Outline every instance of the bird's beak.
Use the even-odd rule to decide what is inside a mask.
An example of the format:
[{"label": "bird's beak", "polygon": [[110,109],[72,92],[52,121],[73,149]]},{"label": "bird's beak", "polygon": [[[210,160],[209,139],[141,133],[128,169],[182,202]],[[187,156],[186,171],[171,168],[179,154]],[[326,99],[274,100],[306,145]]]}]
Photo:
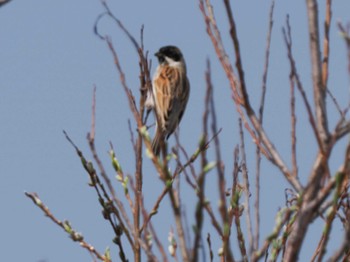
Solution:
[{"label": "bird's beak", "polygon": [[154,55],[159,58],[161,54],[158,52],[157,51]]}]

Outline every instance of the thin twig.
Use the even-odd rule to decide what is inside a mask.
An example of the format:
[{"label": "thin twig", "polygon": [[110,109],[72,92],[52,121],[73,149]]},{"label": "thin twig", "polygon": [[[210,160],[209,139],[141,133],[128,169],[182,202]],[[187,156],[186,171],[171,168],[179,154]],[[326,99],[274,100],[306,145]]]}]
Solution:
[{"label": "thin twig", "polygon": [[290,97],[291,117],[291,155],[292,161],[293,175],[296,176],[298,175],[297,152],[296,150],[297,142],[296,129],[296,125],[297,119],[295,111],[295,74],[292,69],[289,77],[290,81]]},{"label": "thin twig", "polygon": [[292,207],[290,208],[285,208],[279,211],[277,215],[275,228],[274,228],[272,233],[266,238],[261,248],[253,254],[252,261],[257,261],[266,254],[268,249],[270,245],[279,235],[284,226],[289,222],[293,213]]},{"label": "thin twig", "polygon": [[[220,212],[223,228],[227,227],[229,223],[228,220],[228,216],[226,200],[225,192],[226,190],[226,182],[224,174],[224,164],[221,157],[221,153],[220,142],[218,136],[214,136],[214,142],[216,158],[216,166],[218,177],[219,203],[219,214]],[[224,230],[224,234],[222,239],[223,243],[223,253],[225,258],[229,261],[234,261],[233,254],[230,245],[230,240],[229,238],[230,234],[229,230]],[[211,126],[212,132],[214,134],[218,132],[216,115],[215,109],[215,105],[213,96],[210,96],[210,102],[209,107],[210,109],[212,122]]]},{"label": "thin twig", "polygon": [[[172,181],[179,175],[191,164],[197,159],[200,154],[201,151],[206,150],[211,142],[221,131],[221,128],[217,133],[213,135],[211,139],[206,143],[204,145],[200,145],[187,162],[178,170],[176,170],[172,176],[172,180],[168,182],[170,183],[168,184],[172,184]],[[147,219],[144,219],[144,224],[140,229],[141,233],[143,229],[147,224],[150,220],[158,211],[159,206],[164,197],[168,192],[170,187],[166,185],[163,189],[161,193],[158,197],[154,205],[153,206],[152,210],[148,216]]]},{"label": "thin twig", "polygon": [[210,234],[208,232],[207,236],[207,240],[209,251],[209,253],[210,261],[213,262],[213,258],[214,258],[212,249],[211,242]]},{"label": "thin twig", "polygon": [[[260,147],[256,146],[256,165],[255,188],[255,199],[254,203],[255,213],[254,220],[255,228],[255,232],[253,236],[253,241],[250,245],[250,249],[249,252],[251,256],[253,250],[257,250],[259,245],[260,233],[260,178],[261,158],[261,154]],[[259,110],[259,120],[262,127],[263,124],[263,119],[265,102],[266,90],[266,86],[268,73],[270,53],[270,48],[272,32],[273,24],[273,16],[275,0],[272,0],[270,8],[269,17],[269,25],[266,42],[265,57],[264,71],[262,79],[262,91]]]},{"label": "thin twig", "polygon": [[326,12],[324,26],[324,34],[323,49],[322,70],[322,82],[323,86],[327,91],[327,86],[329,71],[329,65],[330,45],[330,40],[329,36],[331,21],[332,15],[332,11],[331,7],[332,3],[332,0],[327,0],[326,3]]},{"label": "thin twig", "polygon": [[[208,162],[206,154],[206,151],[201,151],[201,172],[198,177],[197,182],[197,190],[198,202],[196,206],[195,216],[196,222],[196,228],[193,249],[193,253],[192,257],[193,261],[198,261],[198,253],[201,237],[203,223],[204,217],[203,211],[205,204],[205,180],[207,172],[206,170]],[[210,62],[211,61],[207,60],[207,69],[205,73],[206,84],[205,107],[204,111],[202,124],[203,128],[203,132],[202,139],[201,143],[206,143],[208,136],[208,123],[210,110],[209,107],[210,102],[213,95],[213,88],[211,78],[211,69]]]},{"label": "thin twig", "polygon": [[[104,209],[106,209],[106,213],[109,214],[111,211],[117,218],[123,231],[126,235],[129,242],[132,247],[134,245],[129,232],[128,227],[131,229],[132,228],[130,222],[122,205],[122,204],[115,195],[110,198],[108,193],[104,186],[101,182],[91,162],[87,161],[82,152],[74,143],[65,131],[63,131],[64,134],[69,143],[73,146],[77,154],[81,161],[84,168],[88,174],[91,180],[91,184],[95,189],[99,197],[100,202]],[[113,226],[116,235],[119,229]],[[113,203],[116,203],[118,207],[121,211],[116,208]],[[113,224],[113,222],[109,216],[110,223]],[[127,228],[124,222],[124,218],[128,226]],[[103,198],[101,193],[102,190]]]},{"label": "thin twig", "polygon": [[[179,149],[185,157],[187,162],[189,159],[189,158],[188,154],[182,145],[181,145],[178,133],[176,132],[175,131],[176,149],[175,148],[171,151],[176,155],[175,161],[176,159],[177,165],[176,170],[178,170],[182,168],[183,167],[180,157]],[[186,169],[183,170],[185,177],[185,178],[188,184],[194,189],[196,188],[195,184],[191,179]],[[192,178],[197,181],[197,177],[196,172],[192,163],[189,166]]]},{"label": "thin twig", "polygon": [[332,101],[335,106],[341,117],[341,119],[344,119],[345,121],[345,115],[346,111],[341,109],[341,108],[337,100],[330,90],[327,87],[327,93],[330,97]]},{"label": "thin twig", "polygon": [[[281,157],[273,144],[266,134],[249,102],[245,85],[240,78],[240,93],[238,90],[238,83],[234,74],[233,69],[223,47],[221,39],[219,30],[217,27],[211,5],[209,0],[206,0],[205,5],[203,0],[199,0],[200,5],[200,9],[203,15],[206,24],[207,32],[212,42],[220,62],[229,80],[237,112],[239,113],[246,128],[256,144],[270,162],[278,167],[292,186],[299,192],[302,188],[302,187],[298,179],[292,176],[287,166]],[[230,32],[236,51],[239,52],[239,45],[234,22],[229,1],[225,0],[225,5],[229,17],[230,25]],[[244,74],[240,58],[240,54],[236,54],[236,58],[238,55],[240,59],[236,59],[236,67],[240,67],[238,70],[241,78],[244,79]],[[248,124],[246,117],[241,108],[242,104],[254,129]]]},{"label": "thin twig", "polygon": [[337,24],[341,34],[345,41],[346,46],[347,50],[348,64],[348,73],[350,77],[350,42],[349,25],[346,30],[346,27],[342,23],[338,22]]},{"label": "thin twig", "polygon": [[[250,195],[251,197],[247,165],[246,153],[245,148],[244,135],[241,118],[240,120],[239,118],[239,124],[240,142],[241,140],[240,149],[242,162],[241,167],[242,165],[242,174],[244,185],[245,200],[244,204],[246,212],[246,220],[249,242],[250,246],[249,247],[249,254],[252,254],[253,250],[253,238],[252,219],[250,205]],[[244,261],[247,261],[247,256],[244,245],[244,241],[242,239],[241,242],[240,247],[243,258]],[[244,252],[242,252],[243,249]]]},{"label": "thin twig", "polygon": [[87,250],[91,254],[101,261],[110,262],[111,260],[97,251],[92,245],[87,243],[84,239],[83,235],[82,235],[74,230],[70,224],[69,221],[63,221],[63,222],[59,220],[53,215],[49,209],[42,201],[39,197],[37,193],[33,193],[25,192],[25,195],[33,201],[35,205],[39,207],[44,213],[47,217],[69,234],[71,239],[76,242],[79,242],[80,246]]},{"label": "thin twig", "polygon": [[[326,92],[322,82],[322,76],[319,39],[318,26],[318,13],[316,0],[306,0],[309,26],[310,49],[312,69],[313,86],[315,106],[316,115],[315,124],[311,123],[319,145],[319,152],[308,180],[308,184],[303,194],[299,212],[295,222],[295,226],[290,236],[285,252],[285,257],[286,261],[294,261],[298,260],[299,253],[309,225],[313,218],[314,211],[317,210],[321,202],[316,203],[319,205],[308,205],[315,198],[322,187],[322,182],[329,174],[329,170],[327,161],[332,148],[329,143],[329,138],[327,117],[325,103]],[[299,80],[296,78],[297,85],[299,89]],[[309,119],[311,116],[310,109],[308,109]],[[285,38],[286,40],[286,34],[284,31]]]},{"label": "thin twig", "polygon": [[313,115],[311,106],[308,99],[306,95],[306,93],[300,80],[295,63],[295,62],[292,51],[292,45],[291,28],[289,22],[289,16],[287,16],[286,18],[286,22],[287,32],[283,27],[283,34],[286,46],[287,46],[287,51],[288,57],[290,64],[291,70],[291,74],[295,80],[296,83],[299,91],[303,99],[309,118],[310,123],[313,131],[314,133],[320,149],[322,150],[322,141],[320,135],[317,130],[317,125]]},{"label": "thin twig", "polygon": [[[243,208],[239,203],[241,195],[243,190],[248,190],[240,185],[239,186],[238,179],[238,175],[242,170],[242,173],[247,172],[243,158],[242,163],[240,167],[238,163],[239,159],[239,150],[238,145],[234,151],[234,156],[233,163],[234,161],[233,176],[230,204],[229,217],[229,226],[231,227],[233,220],[236,228],[237,235],[236,236],[241,255],[244,262],[248,262],[248,258],[245,245],[245,241],[241,225],[240,218],[242,216]],[[242,128],[242,124],[240,121],[240,126],[241,128],[240,132],[241,148],[244,147]],[[250,234],[248,231],[249,237],[253,237]],[[246,153],[242,152],[240,153],[243,155]]]},{"label": "thin twig", "polygon": [[[325,101],[326,95],[326,87],[322,80],[322,69],[321,58],[320,45],[318,19],[318,11],[317,0],[306,0],[309,30],[309,36],[310,48],[311,60],[312,72],[313,86],[316,117],[317,131],[321,139],[322,150],[326,151],[329,136],[328,131],[328,125],[326,107]],[[324,80],[326,83],[328,76],[327,69],[324,72]]]},{"label": "thin twig", "polygon": [[179,201],[178,194],[173,187],[171,187],[168,194],[171,202],[171,207],[172,207],[175,220],[176,227],[179,241],[179,245],[183,261],[185,262],[189,262],[190,260],[190,255],[187,248],[187,245],[185,237],[185,232],[182,220],[181,209],[181,207]]}]

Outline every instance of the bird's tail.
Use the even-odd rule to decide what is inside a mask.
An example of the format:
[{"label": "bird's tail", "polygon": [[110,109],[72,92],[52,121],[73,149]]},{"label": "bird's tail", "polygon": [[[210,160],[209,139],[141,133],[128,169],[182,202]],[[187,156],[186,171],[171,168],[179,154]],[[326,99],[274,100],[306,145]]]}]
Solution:
[{"label": "bird's tail", "polygon": [[163,146],[164,146],[165,138],[164,133],[163,135],[162,129],[161,131],[158,127],[156,133],[152,142],[152,149],[154,154],[158,156],[159,156],[160,151]]}]

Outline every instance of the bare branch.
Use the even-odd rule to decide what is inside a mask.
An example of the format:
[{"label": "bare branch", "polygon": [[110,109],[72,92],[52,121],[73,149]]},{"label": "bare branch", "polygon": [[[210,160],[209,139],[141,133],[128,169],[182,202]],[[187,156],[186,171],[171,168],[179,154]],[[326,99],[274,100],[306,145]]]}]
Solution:
[{"label": "bare branch", "polygon": [[347,50],[348,62],[348,71],[350,77],[350,40],[349,27],[347,30],[346,27],[339,22],[337,24],[343,38],[344,38]]},{"label": "bare branch", "polygon": [[[125,233],[130,244],[133,247],[134,244],[131,238],[128,228],[131,229],[131,224],[121,202],[115,195],[113,196],[114,189],[110,184],[112,197],[111,199],[104,186],[100,180],[92,163],[86,160],[82,152],[73,142],[65,131],[63,131],[66,138],[75,149],[77,154],[81,161],[84,168],[88,174],[90,178],[91,182],[91,186],[95,188],[96,192],[98,195],[100,203],[106,212],[106,215],[108,215],[112,212],[117,218],[124,233]],[[117,236],[118,235],[119,229],[115,227],[113,222],[110,216],[107,217],[111,224]],[[121,211],[121,214],[119,211],[114,205],[113,203],[115,203]],[[128,227],[125,226],[124,219],[128,226]],[[109,180],[108,176],[106,180]]]},{"label": "bare branch", "polygon": [[[256,146],[256,165],[255,188],[255,200],[254,204],[255,212],[254,220],[255,226],[255,232],[253,238],[253,244],[250,250],[250,254],[252,254],[252,251],[258,249],[260,236],[260,184],[261,154],[260,147]],[[263,119],[265,102],[266,90],[266,86],[268,71],[270,52],[270,46],[272,33],[273,23],[273,16],[275,0],[272,0],[270,8],[269,19],[269,26],[267,36],[267,40],[265,52],[265,60],[264,71],[262,81],[262,91],[259,110],[259,120],[262,126],[263,124]],[[260,145],[260,140],[259,143]]]},{"label": "bare branch", "polygon": [[[206,151],[202,151],[201,156],[201,172],[198,177],[197,182],[197,186],[198,186],[197,190],[198,202],[196,206],[195,216],[196,222],[196,228],[193,247],[192,252],[193,252],[192,257],[192,261],[198,261],[198,254],[201,237],[203,223],[204,217],[203,211],[205,204],[205,180],[207,172],[205,170],[207,167],[208,162],[206,154]],[[208,122],[210,110],[209,106],[210,106],[211,97],[213,96],[213,88],[211,80],[211,71],[210,62],[211,61],[207,60],[207,69],[205,73],[206,85],[205,108],[203,116],[203,132],[201,144],[207,141],[208,135]]]},{"label": "bare branch", "polygon": [[[214,140],[216,159],[216,166],[218,177],[219,203],[219,210],[224,228],[228,226],[228,216],[225,193],[226,189],[226,182],[224,174],[224,164],[221,157],[221,153],[220,142],[217,135]],[[224,257],[226,257],[228,261],[234,261],[233,253],[229,244],[229,230],[224,230],[223,241],[223,251]],[[211,127],[214,134],[218,132],[216,116],[213,94],[210,98],[210,102],[209,106],[211,114],[212,122]]]},{"label": "bare branch", "polygon": [[[346,212],[346,217],[344,225],[345,229],[344,239],[341,245],[338,250],[334,253],[328,261],[331,262],[335,261],[339,261],[342,256],[343,258],[342,262],[343,261],[347,261],[348,260],[350,255],[349,251],[350,245],[350,228],[349,219],[350,217],[349,208]],[[343,186],[342,180],[347,183],[345,190],[347,191],[349,186],[350,170],[350,143],[348,143],[348,144],[345,155],[344,163],[341,169],[338,173],[337,190],[339,190],[339,186],[340,187],[344,187]],[[333,200],[337,201],[338,200],[338,196],[336,194]],[[339,191],[337,192],[339,195]],[[333,205],[335,204],[333,201]],[[349,203],[348,201],[348,205],[349,207]]]},{"label": "bare branch", "polygon": [[[244,79],[244,73],[241,61],[239,50],[239,44],[236,32],[236,29],[229,1],[225,0],[225,6],[228,14],[230,25],[230,33],[236,52],[236,67],[239,72],[240,82],[240,92],[238,89],[233,70],[222,44],[221,38],[215,36],[220,36],[219,30],[218,30],[209,0],[204,4],[203,0],[200,0],[200,7],[207,26],[207,32],[214,45],[215,50],[223,68],[230,82],[232,92],[237,111],[241,117],[245,127],[252,137],[257,146],[259,146],[262,153],[266,156],[268,160],[279,168],[289,182],[298,192],[302,187],[297,178],[293,177],[285,163],[281,158],[278,152],[273,144],[266,134],[249,102]],[[241,109],[241,106],[243,106],[255,131],[252,130],[247,121],[245,115]],[[255,132],[259,135],[260,139],[256,136]]]},{"label": "bare branch", "polygon": [[289,22],[289,16],[287,16],[286,20],[287,32],[283,27],[283,34],[286,45],[287,46],[288,58],[290,62],[291,72],[291,74],[297,85],[298,89],[302,96],[309,118],[310,123],[313,131],[314,133],[320,149],[322,150],[322,143],[321,138],[317,130],[317,125],[313,115],[311,106],[309,102],[302,84],[299,77],[295,63],[295,62],[292,51],[292,45],[291,28]]},{"label": "bare branch", "polygon": [[[251,217],[250,200],[250,196],[251,196],[249,180],[248,175],[247,162],[245,149],[244,134],[241,119],[239,119],[239,123],[240,139],[241,142],[240,149],[242,161],[242,176],[243,176],[245,199],[244,204],[246,212],[246,221],[248,234],[249,244],[249,254],[253,254],[252,253],[254,249],[253,238],[252,219]],[[246,258],[246,254],[242,254],[244,259],[245,256]]]},{"label": "bare branch", "polygon": [[[200,145],[190,158],[180,169],[176,170],[172,176],[172,177],[171,181],[168,181],[169,184],[173,184],[172,183],[177,176],[181,174],[184,170],[186,168],[195,161],[203,150],[207,150],[208,147],[214,137],[218,135],[221,131],[220,129],[207,143],[201,144]],[[143,229],[147,224],[150,220],[152,216],[156,214],[158,211],[159,206],[164,197],[168,192],[169,190],[169,186],[165,185],[161,193],[157,199],[156,202],[153,207],[152,210],[148,216],[144,221],[144,223],[140,230],[141,232]]]},{"label": "bare branch", "polygon": [[[326,87],[322,81],[321,55],[320,48],[320,44],[318,22],[318,8],[316,0],[306,0],[309,30],[310,51],[311,57],[312,74],[313,82],[313,86],[315,105],[317,126],[317,130],[320,136],[322,144],[322,150],[326,151],[329,136],[328,129],[328,125],[326,107]],[[326,77],[326,70],[324,74]],[[325,77],[325,82],[327,79]]]},{"label": "bare branch", "polygon": [[297,159],[296,148],[296,144],[297,140],[296,133],[296,124],[297,118],[295,112],[295,77],[292,71],[290,74],[290,90],[291,96],[290,100],[291,110],[291,151],[292,159],[293,175],[297,177],[298,171]]},{"label": "bare branch", "polygon": [[92,245],[87,243],[84,239],[83,235],[82,234],[75,231],[70,224],[69,221],[63,221],[63,222],[59,220],[53,215],[49,209],[42,201],[36,193],[31,193],[25,192],[25,195],[33,201],[35,205],[39,207],[44,213],[48,218],[60,227],[71,236],[69,237],[75,242],[79,242],[80,246],[89,251],[89,253],[96,257],[98,259],[102,261],[108,262],[112,261],[107,257],[99,253]]},{"label": "bare branch", "polygon": [[211,244],[210,234],[208,232],[207,238],[208,248],[209,246],[210,261],[213,262],[213,253],[212,249]]},{"label": "bare branch", "polygon": [[329,62],[330,46],[329,42],[330,42],[329,36],[330,26],[331,24],[332,10],[331,8],[332,0],[327,0],[326,5],[326,15],[324,25],[324,34],[323,49],[322,70],[322,82],[323,86],[327,91],[327,86],[329,71]]}]

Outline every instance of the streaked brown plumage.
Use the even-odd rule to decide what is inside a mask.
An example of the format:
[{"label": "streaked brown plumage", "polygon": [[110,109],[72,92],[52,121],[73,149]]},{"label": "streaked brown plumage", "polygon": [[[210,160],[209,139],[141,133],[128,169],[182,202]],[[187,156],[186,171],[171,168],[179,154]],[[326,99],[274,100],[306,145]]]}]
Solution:
[{"label": "streaked brown plumage", "polygon": [[153,79],[152,94],[150,93],[146,102],[146,106],[153,108],[155,113],[157,125],[156,129],[156,133],[152,143],[152,149],[155,154],[159,156],[160,150],[163,146],[165,141],[175,130],[181,120],[188,101],[190,90],[190,85],[186,73],[186,65],[181,52],[176,46],[164,46],[155,54],[158,58],[159,64]]}]

